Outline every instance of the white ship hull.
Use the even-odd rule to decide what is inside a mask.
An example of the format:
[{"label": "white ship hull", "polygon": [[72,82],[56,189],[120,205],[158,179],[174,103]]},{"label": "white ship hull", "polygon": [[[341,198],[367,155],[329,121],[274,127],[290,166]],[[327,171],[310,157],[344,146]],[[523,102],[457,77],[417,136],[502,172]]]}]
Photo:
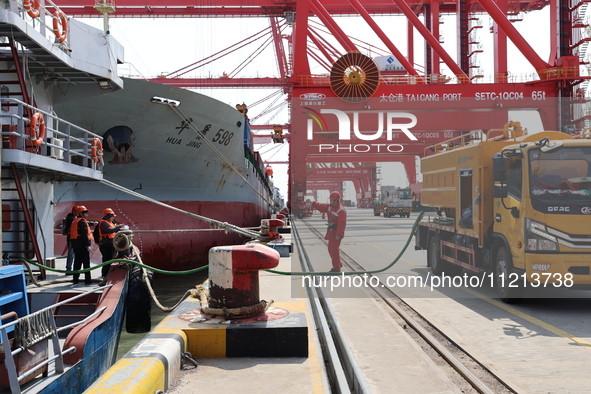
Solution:
[{"label": "white ship hull", "polygon": [[[104,137],[104,179],[157,200],[196,214],[243,227],[258,227],[262,218],[268,218],[273,209],[272,186],[268,177],[262,170],[260,158],[250,150],[250,133],[244,115],[232,107],[206,96],[183,89],[137,80],[124,79],[124,90],[55,107],[61,117]],[[73,205],[83,204],[90,209],[90,219],[100,220],[103,209],[109,207],[116,211],[118,221],[137,231],[133,242],[141,248],[144,263],[171,270],[184,269],[206,264],[206,254],[213,245],[244,242],[245,238],[219,231],[209,231],[209,225],[200,220],[124,193],[98,182],[65,182],[55,189],[55,198],[60,201],[57,209],[56,220],[67,213]],[[178,108],[160,103],[162,98],[180,102]],[[195,230],[202,229],[198,232],[183,232],[183,230]]]}]

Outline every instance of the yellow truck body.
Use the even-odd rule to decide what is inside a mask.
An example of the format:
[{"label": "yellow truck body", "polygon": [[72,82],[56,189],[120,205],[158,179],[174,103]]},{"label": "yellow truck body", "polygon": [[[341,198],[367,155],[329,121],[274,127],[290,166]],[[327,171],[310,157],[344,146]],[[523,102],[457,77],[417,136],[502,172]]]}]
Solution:
[{"label": "yellow truck body", "polygon": [[[524,136],[518,123],[509,123],[502,135],[492,138],[477,132],[434,146],[421,161],[421,171],[423,176],[422,205],[436,208],[437,215],[425,218],[418,226],[415,249],[427,250],[428,263],[435,274],[441,274],[446,268],[450,273],[455,265],[480,273],[489,273],[496,284],[502,299],[507,302],[517,301],[523,294],[524,288],[543,281],[545,286],[561,286],[574,287],[591,284],[591,140],[556,132],[545,132]],[[493,162],[498,164],[496,171]]]}]

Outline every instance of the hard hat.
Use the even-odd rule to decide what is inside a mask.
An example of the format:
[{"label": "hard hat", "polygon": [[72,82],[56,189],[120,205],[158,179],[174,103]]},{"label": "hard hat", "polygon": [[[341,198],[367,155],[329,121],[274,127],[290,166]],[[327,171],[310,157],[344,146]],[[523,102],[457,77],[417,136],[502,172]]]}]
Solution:
[{"label": "hard hat", "polygon": [[72,213],[77,213],[78,209],[79,206],[75,205],[72,207]]},{"label": "hard hat", "polygon": [[332,191],[329,197],[330,200],[340,200],[341,198],[341,196],[339,192],[335,191]]},{"label": "hard hat", "polygon": [[103,212],[103,215],[111,214],[115,216],[115,215],[114,211],[110,208],[106,208]]},{"label": "hard hat", "polygon": [[88,210],[85,206],[82,205],[77,207],[77,212],[80,213],[85,211],[89,211]]}]

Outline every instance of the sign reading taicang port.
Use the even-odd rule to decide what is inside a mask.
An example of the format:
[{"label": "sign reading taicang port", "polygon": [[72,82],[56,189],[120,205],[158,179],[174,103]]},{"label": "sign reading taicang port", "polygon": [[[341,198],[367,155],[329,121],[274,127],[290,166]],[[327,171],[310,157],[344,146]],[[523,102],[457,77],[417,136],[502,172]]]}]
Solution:
[{"label": "sign reading taicang port", "polygon": [[466,85],[461,91],[456,85],[441,85],[439,91],[428,90],[422,85],[380,86],[374,95],[362,101],[346,100],[336,96],[327,89],[320,88],[297,94],[293,104],[292,125],[298,132],[307,153],[324,156],[345,153],[349,161],[356,154],[363,154],[364,159],[371,159],[372,154],[422,154],[428,146],[458,137],[462,134],[474,130],[501,129],[510,117],[509,111],[525,108],[530,112],[548,113],[548,108],[556,108],[557,98],[549,97],[543,92],[531,87],[521,90],[513,88],[499,89],[498,85]]}]

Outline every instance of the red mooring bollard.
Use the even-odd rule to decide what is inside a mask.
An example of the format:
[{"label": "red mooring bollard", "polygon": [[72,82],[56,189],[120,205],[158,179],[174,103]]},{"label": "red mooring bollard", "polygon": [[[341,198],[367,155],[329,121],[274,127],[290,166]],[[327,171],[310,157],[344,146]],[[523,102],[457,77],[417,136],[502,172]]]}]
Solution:
[{"label": "red mooring bollard", "polygon": [[272,239],[276,239],[281,237],[278,232],[278,228],[283,226],[286,224],[282,220],[274,219],[261,219],[261,228],[260,233],[263,235],[268,235]]},{"label": "red mooring bollard", "polygon": [[210,288],[208,301],[211,308],[236,308],[253,305],[259,303],[259,270],[275,268],[279,264],[280,254],[275,250],[259,243],[250,245],[223,246],[211,248],[209,252],[209,272]]}]

